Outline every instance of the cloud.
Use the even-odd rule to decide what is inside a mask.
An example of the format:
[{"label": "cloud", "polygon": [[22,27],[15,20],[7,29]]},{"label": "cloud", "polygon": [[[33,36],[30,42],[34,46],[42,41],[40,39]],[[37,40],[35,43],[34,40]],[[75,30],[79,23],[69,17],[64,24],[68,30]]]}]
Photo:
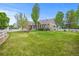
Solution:
[{"label": "cloud", "polygon": [[[23,12],[17,9],[5,7],[4,8],[0,8],[0,12],[5,12],[10,19],[10,24],[9,22],[10,25],[16,23],[16,20],[14,16],[18,13],[21,12]],[[29,21],[33,21],[31,19],[31,16],[30,15],[26,15]]]},{"label": "cloud", "polygon": [[10,19],[10,23],[8,24],[14,24],[16,21],[14,17],[17,12],[18,11],[6,9],[0,9],[0,12],[5,12]]}]

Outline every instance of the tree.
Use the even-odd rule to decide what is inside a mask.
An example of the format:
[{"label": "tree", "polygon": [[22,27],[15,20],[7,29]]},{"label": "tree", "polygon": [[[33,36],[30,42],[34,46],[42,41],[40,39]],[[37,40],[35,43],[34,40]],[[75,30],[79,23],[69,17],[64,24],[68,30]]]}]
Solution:
[{"label": "tree", "polygon": [[67,11],[66,15],[67,23],[67,28],[75,28],[76,26],[76,19],[75,15],[76,15],[73,9],[68,11]]},{"label": "tree", "polygon": [[9,25],[9,29],[18,29],[16,25],[16,23],[15,23],[11,25]]},{"label": "tree", "polygon": [[19,25],[19,18],[20,20],[19,16],[20,18],[19,14],[16,14],[15,17],[17,23],[15,24],[17,24],[17,28],[21,27]]},{"label": "tree", "polygon": [[27,18],[25,14],[19,13],[20,14],[16,14],[15,17],[17,21],[17,26],[23,30],[23,28],[25,28],[27,24]]},{"label": "tree", "polygon": [[63,25],[63,23],[64,13],[60,11],[56,14],[55,21],[58,28],[58,26],[62,27]]},{"label": "tree", "polygon": [[78,23],[79,25],[79,4],[78,7],[76,11],[76,19],[77,29],[79,27]]},{"label": "tree", "polygon": [[8,27],[9,25],[9,16],[8,18],[5,12],[0,12],[0,29],[4,29]]},{"label": "tree", "polygon": [[38,4],[37,3],[33,6],[31,16],[35,24],[37,30],[37,25],[39,17],[39,13],[40,9]]}]

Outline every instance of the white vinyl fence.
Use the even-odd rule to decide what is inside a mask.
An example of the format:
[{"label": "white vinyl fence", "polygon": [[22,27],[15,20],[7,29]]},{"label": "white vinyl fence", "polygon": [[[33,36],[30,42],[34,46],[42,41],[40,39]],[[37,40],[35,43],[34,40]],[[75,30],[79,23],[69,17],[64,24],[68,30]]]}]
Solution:
[{"label": "white vinyl fence", "polygon": [[2,44],[7,38],[7,31],[5,30],[0,30],[0,44]]},{"label": "white vinyl fence", "polygon": [[68,31],[75,32],[79,32],[79,29],[57,29],[54,31]]},{"label": "white vinyl fence", "polygon": [[20,29],[9,29],[8,32],[15,32],[22,31]]}]

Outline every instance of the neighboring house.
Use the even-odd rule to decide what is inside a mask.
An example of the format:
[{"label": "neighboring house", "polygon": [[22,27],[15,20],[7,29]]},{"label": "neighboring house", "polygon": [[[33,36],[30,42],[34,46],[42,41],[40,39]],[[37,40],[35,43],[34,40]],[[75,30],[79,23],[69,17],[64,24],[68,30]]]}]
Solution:
[{"label": "neighboring house", "polygon": [[[37,24],[37,29],[43,29],[56,30],[57,28],[55,22],[53,19],[47,19],[43,20],[40,20],[38,26]],[[31,27],[31,29],[36,29],[36,27],[34,23],[32,22],[28,22],[29,27]]]}]

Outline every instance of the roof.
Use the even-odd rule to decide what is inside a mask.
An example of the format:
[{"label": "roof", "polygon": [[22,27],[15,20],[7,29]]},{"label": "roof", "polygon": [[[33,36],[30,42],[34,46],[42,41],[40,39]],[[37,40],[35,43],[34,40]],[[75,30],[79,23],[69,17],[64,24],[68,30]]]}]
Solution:
[{"label": "roof", "polygon": [[28,21],[28,25],[34,25],[34,22],[30,21]]},{"label": "roof", "polygon": [[[55,21],[52,19],[46,19],[44,20],[40,20],[39,23],[42,24],[51,24],[49,23],[55,24]],[[34,22],[30,21],[28,21],[29,26],[30,25],[34,25]]]},{"label": "roof", "polygon": [[55,21],[52,19],[46,19],[44,20],[43,20],[38,21],[42,24],[51,24],[49,23],[55,24]]}]

